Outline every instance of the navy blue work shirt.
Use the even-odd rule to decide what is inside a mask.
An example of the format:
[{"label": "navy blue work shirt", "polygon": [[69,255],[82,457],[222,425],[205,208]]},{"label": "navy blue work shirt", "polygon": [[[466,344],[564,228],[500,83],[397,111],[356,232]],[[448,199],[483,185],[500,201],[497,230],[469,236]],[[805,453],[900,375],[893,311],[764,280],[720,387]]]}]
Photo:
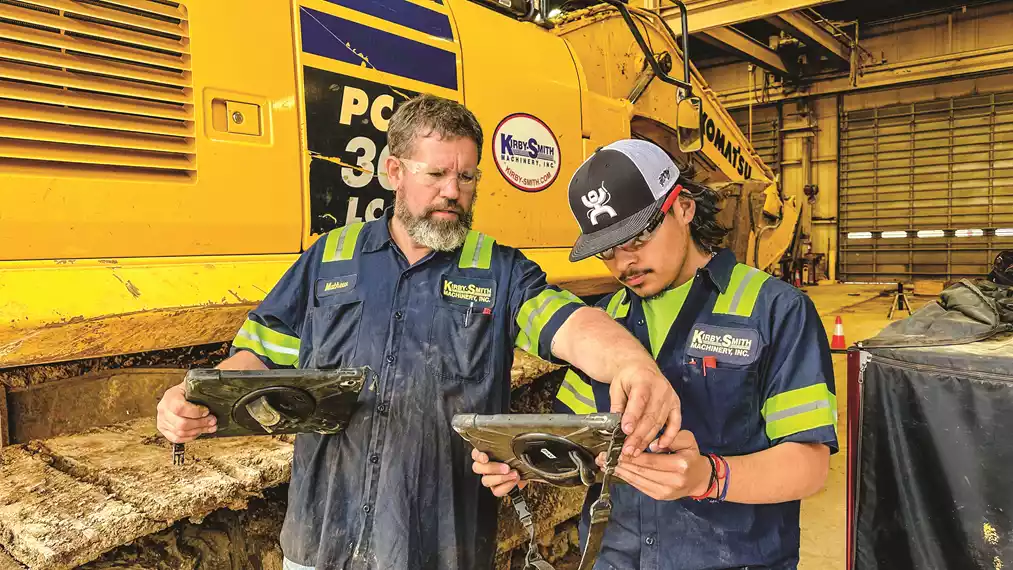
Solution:
[{"label": "navy blue work shirt", "polygon": [[[649,349],[681,399],[682,428],[693,433],[702,453],[736,456],[759,452],[784,442],[822,443],[837,451],[837,407],[832,363],[825,330],[811,300],[800,291],[754,268],[738,263],[730,250],[721,250],[691,281],[647,301],[624,289],[602,300],[601,306]],[[595,570],[720,570],[738,568],[794,569],[798,565],[800,501],[760,505],[691,500],[657,501],[624,483],[612,485],[613,510]],[[582,414],[610,410],[608,387],[571,369],[558,393],[558,409]],[[601,490],[593,486],[585,502],[580,528],[585,541],[589,507]],[[729,485],[737,485],[733,468]]]},{"label": "navy blue work shirt", "polygon": [[471,231],[463,247],[453,252],[434,252],[411,266],[389,235],[390,209],[381,220],[335,229],[302,254],[243,325],[234,342],[233,351],[251,350],[269,367],[291,366],[320,369],[369,365],[376,374],[360,396],[360,406],[345,432],[337,435],[305,434],[296,437],[288,506],[280,541],[287,560],[319,570],[340,569],[421,570],[468,570],[491,567],[495,551],[497,500],[471,471],[470,446],[450,428],[454,413],[505,413],[509,410],[511,369],[515,345],[548,360],[553,336],[569,315],[583,305],[576,296],[547,284],[544,272],[515,249],[496,244],[492,238]]}]

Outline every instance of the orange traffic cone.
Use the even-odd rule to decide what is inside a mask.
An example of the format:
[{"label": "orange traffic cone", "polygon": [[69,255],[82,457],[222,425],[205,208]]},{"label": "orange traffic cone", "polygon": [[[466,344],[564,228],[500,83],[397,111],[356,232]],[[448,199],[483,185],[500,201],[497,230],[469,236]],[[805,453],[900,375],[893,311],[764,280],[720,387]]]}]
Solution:
[{"label": "orange traffic cone", "polygon": [[836,317],[834,333],[831,342],[831,350],[846,350],[847,347],[845,339],[841,316]]}]

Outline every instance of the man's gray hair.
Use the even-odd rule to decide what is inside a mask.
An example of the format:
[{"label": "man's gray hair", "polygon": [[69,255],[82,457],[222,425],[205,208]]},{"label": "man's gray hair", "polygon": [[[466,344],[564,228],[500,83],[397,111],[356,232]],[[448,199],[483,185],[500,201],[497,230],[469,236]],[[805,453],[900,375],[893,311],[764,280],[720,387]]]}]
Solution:
[{"label": "man's gray hair", "polygon": [[390,119],[387,134],[390,155],[403,158],[409,158],[413,151],[416,138],[436,135],[441,138],[468,138],[474,141],[478,148],[478,156],[481,161],[483,141],[482,128],[473,113],[464,106],[457,102],[427,94],[423,94],[415,97],[402,104]]}]

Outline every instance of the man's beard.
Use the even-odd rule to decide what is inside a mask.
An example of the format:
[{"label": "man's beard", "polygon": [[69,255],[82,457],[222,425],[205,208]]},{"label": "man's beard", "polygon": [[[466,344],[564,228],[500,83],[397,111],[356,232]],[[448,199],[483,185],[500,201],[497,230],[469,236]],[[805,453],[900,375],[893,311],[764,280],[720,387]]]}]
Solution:
[{"label": "man's beard", "polygon": [[[397,218],[404,226],[410,238],[418,244],[439,251],[453,251],[463,245],[471,228],[473,215],[471,211],[465,212],[457,201],[445,201],[435,205],[428,206],[421,216],[414,216],[408,209],[404,201],[395,196],[394,213]],[[440,220],[431,218],[431,214],[439,210],[447,210],[456,212],[459,217],[455,220]]]}]

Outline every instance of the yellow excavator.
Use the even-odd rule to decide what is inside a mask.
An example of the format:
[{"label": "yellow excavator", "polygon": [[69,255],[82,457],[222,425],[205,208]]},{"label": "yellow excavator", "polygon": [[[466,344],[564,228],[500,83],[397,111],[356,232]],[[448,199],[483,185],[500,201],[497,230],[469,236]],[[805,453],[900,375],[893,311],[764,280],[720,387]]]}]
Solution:
[{"label": "yellow excavator", "polygon": [[[283,438],[244,438],[216,443],[205,459],[173,472],[166,445],[150,425],[157,399],[187,368],[216,364],[245,318],[295,258],[321,235],[350,222],[376,219],[393,200],[384,172],[387,120],[401,102],[422,91],[459,101],[475,112],[487,134],[475,228],[537,260],[553,281],[584,297],[618,288],[598,260],[570,264],[566,256],[579,230],[569,215],[565,190],[571,174],[594,149],[621,138],[646,138],[663,146],[689,176],[718,190],[725,199],[721,221],[733,229],[728,242],[742,261],[763,269],[775,265],[794,240],[802,190],[778,188],[775,179],[687,57],[686,8],[671,24],[654,11],[613,0],[575,5],[526,0],[293,0],[249,3],[236,0],[0,0],[0,467],[0,567],[65,568],[88,563],[117,547],[186,519],[196,520],[224,506],[239,509],[269,487],[285,482],[291,445]],[[529,383],[552,367],[517,356],[514,385]],[[547,522],[572,517],[576,504],[568,505]]]}]

